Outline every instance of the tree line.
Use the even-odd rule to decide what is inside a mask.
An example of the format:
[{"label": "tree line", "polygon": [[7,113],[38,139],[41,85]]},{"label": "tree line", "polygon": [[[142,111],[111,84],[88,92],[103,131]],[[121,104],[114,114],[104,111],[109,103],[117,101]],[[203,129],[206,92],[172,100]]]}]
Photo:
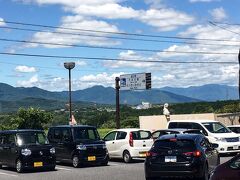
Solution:
[{"label": "tree line", "polygon": [[[0,115],[0,130],[11,129],[47,129],[51,126],[56,125],[68,124],[69,117],[69,113],[66,111],[59,112],[42,110],[38,108],[21,108],[16,112],[9,113]],[[216,102],[204,102],[192,103],[170,104],[169,111],[173,114],[183,114],[206,113],[229,113],[240,112],[240,101],[218,101]],[[115,112],[104,109],[102,105],[98,107],[97,105],[95,106],[89,106],[88,108],[76,107],[73,112],[78,124],[91,125],[95,126],[98,128],[115,128]],[[120,108],[121,127],[139,127],[139,116],[162,115],[163,113],[163,109],[162,105],[155,105],[149,109],[144,109],[140,110],[134,109],[130,106],[126,105],[122,105]],[[113,111],[115,106],[112,106]]]}]

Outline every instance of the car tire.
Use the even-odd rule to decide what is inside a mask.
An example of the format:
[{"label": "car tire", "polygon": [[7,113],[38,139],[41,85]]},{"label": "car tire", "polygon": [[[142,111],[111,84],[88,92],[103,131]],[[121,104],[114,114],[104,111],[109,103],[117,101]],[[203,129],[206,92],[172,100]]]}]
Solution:
[{"label": "car tire", "polygon": [[79,161],[79,157],[76,155],[74,155],[72,159],[72,164],[74,168],[78,168],[80,163]]},{"label": "car tire", "polygon": [[54,166],[49,167],[49,171],[55,171],[55,166],[56,168],[55,164]]},{"label": "car tire", "polygon": [[154,178],[152,177],[145,177],[146,180],[154,180]]},{"label": "car tire", "polygon": [[217,162],[217,166],[220,165],[220,156],[218,156]]},{"label": "car tire", "polygon": [[132,158],[129,152],[130,151],[125,150],[123,153],[123,159],[125,163],[130,163],[132,160]]},{"label": "car tire", "polygon": [[208,180],[209,178],[208,166],[209,165],[205,164],[203,174],[201,178],[200,176],[200,180]]},{"label": "car tire", "polygon": [[16,169],[17,173],[22,173],[23,172],[23,168],[22,163],[20,159],[19,158],[16,162]]}]

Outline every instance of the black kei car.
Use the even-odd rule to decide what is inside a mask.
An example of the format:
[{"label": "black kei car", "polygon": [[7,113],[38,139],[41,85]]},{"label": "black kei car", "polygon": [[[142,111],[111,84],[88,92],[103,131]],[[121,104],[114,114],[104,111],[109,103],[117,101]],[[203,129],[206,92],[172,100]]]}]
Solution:
[{"label": "black kei car", "polygon": [[44,133],[44,131],[40,130],[9,130],[5,131],[0,131],[0,169],[4,165],[16,168],[17,172],[20,173],[27,169],[36,169],[45,168],[50,170],[54,170],[56,165],[55,150],[52,145],[49,144],[47,139]]},{"label": "black kei car", "polygon": [[220,162],[220,159],[217,150],[216,151],[217,144],[210,144],[207,138],[202,135],[198,134],[171,134],[169,135],[164,135],[157,139],[154,143],[152,147],[146,155],[147,155],[145,162],[145,174],[146,180],[150,180],[157,177],[186,177],[196,179],[200,179],[207,180],[210,174],[214,169]]},{"label": "black kei car", "polygon": [[96,128],[92,126],[82,125],[62,125],[60,126],[50,127],[48,134],[48,138],[50,143],[55,147],[56,151],[56,161],[63,162],[72,163],[73,167],[78,167],[84,165],[97,165],[95,164],[104,165],[108,164],[109,157],[105,142],[101,140],[98,133]]}]

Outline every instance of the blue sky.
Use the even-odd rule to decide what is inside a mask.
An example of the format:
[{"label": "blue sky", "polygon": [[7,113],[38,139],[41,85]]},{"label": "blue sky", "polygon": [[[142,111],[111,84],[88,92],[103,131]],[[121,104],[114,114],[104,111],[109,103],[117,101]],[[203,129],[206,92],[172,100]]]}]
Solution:
[{"label": "blue sky", "polygon": [[[220,25],[228,28],[229,31],[210,25],[208,21],[234,23],[240,23],[239,13],[240,1],[236,0],[111,0],[0,0],[0,35],[2,39],[40,42],[45,44],[35,44],[0,41],[0,53],[18,53],[69,56],[103,58],[100,60],[92,60],[81,58],[70,59],[46,58],[0,55],[0,82],[9,84],[15,87],[37,87],[52,91],[68,90],[68,73],[62,64],[67,61],[76,61],[76,66],[72,71],[72,86],[74,90],[83,89],[96,85],[113,86],[115,77],[123,74],[147,72],[152,72],[152,88],[158,88],[166,86],[180,87],[197,86],[211,83],[233,85],[238,85],[238,64],[172,64],[152,62],[146,62],[151,60],[164,61],[224,62],[238,62],[237,57],[240,34],[240,26]],[[92,30],[122,33],[147,34],[161,36],[190,37],[195,38],[229,40],[225,42],[207,41],[194,41],[200,44],[175,43],[180,39],[150,38],[152,40],[163,40],[173,41],[173,43],[125,40],[109,38],[104,37],[106,34],[83,32],[79,30],[64,30],[60,27],[66,28]],[[159,51],[175,51],[194,52],[199,51],[210,52],[233,53],[232,55],[215,54],[165,53]],[[107,47],[122,48],[119,50],[96,48],[71,47],[51,45],[45,43],[68,44],[82,46]],[[53,26],[56,28],[37,27],[7,23],[9,21]],[[137,62],[111,61],[105,61],[104,58],[127,59],[139,60]],[[15,30],[11,28],[34,28],[35,32]],[[87,36],[78,36],[65,33],[75,33],[89,35]],[[117,36],[127,38],[143,38],[145,37]],[[136,49],[154,50],[154,52],[146,51],[137,51]],[[116,35],[108,33],[111,37]]]}]

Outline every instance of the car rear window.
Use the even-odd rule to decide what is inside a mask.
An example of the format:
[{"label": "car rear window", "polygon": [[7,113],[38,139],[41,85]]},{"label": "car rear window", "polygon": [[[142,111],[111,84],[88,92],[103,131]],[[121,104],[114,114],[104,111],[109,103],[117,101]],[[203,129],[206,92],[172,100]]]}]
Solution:
[{"label": "car rear window", "polygon": [[169,149],[173,150],[174,149],[184,151],[191,151],[195,150],[195,144],[193,140],[183,139],[169,139],[165,140],[159,140],[154,143],[154,148],[157,149]]},{"label": "car rear window", "polygon": [[134,131],[132,132],[133,138],[133,140],[137,140],[150,139],[151,137],[151,132],[149,131],[145,131],[141,130],[139,131]]}]

